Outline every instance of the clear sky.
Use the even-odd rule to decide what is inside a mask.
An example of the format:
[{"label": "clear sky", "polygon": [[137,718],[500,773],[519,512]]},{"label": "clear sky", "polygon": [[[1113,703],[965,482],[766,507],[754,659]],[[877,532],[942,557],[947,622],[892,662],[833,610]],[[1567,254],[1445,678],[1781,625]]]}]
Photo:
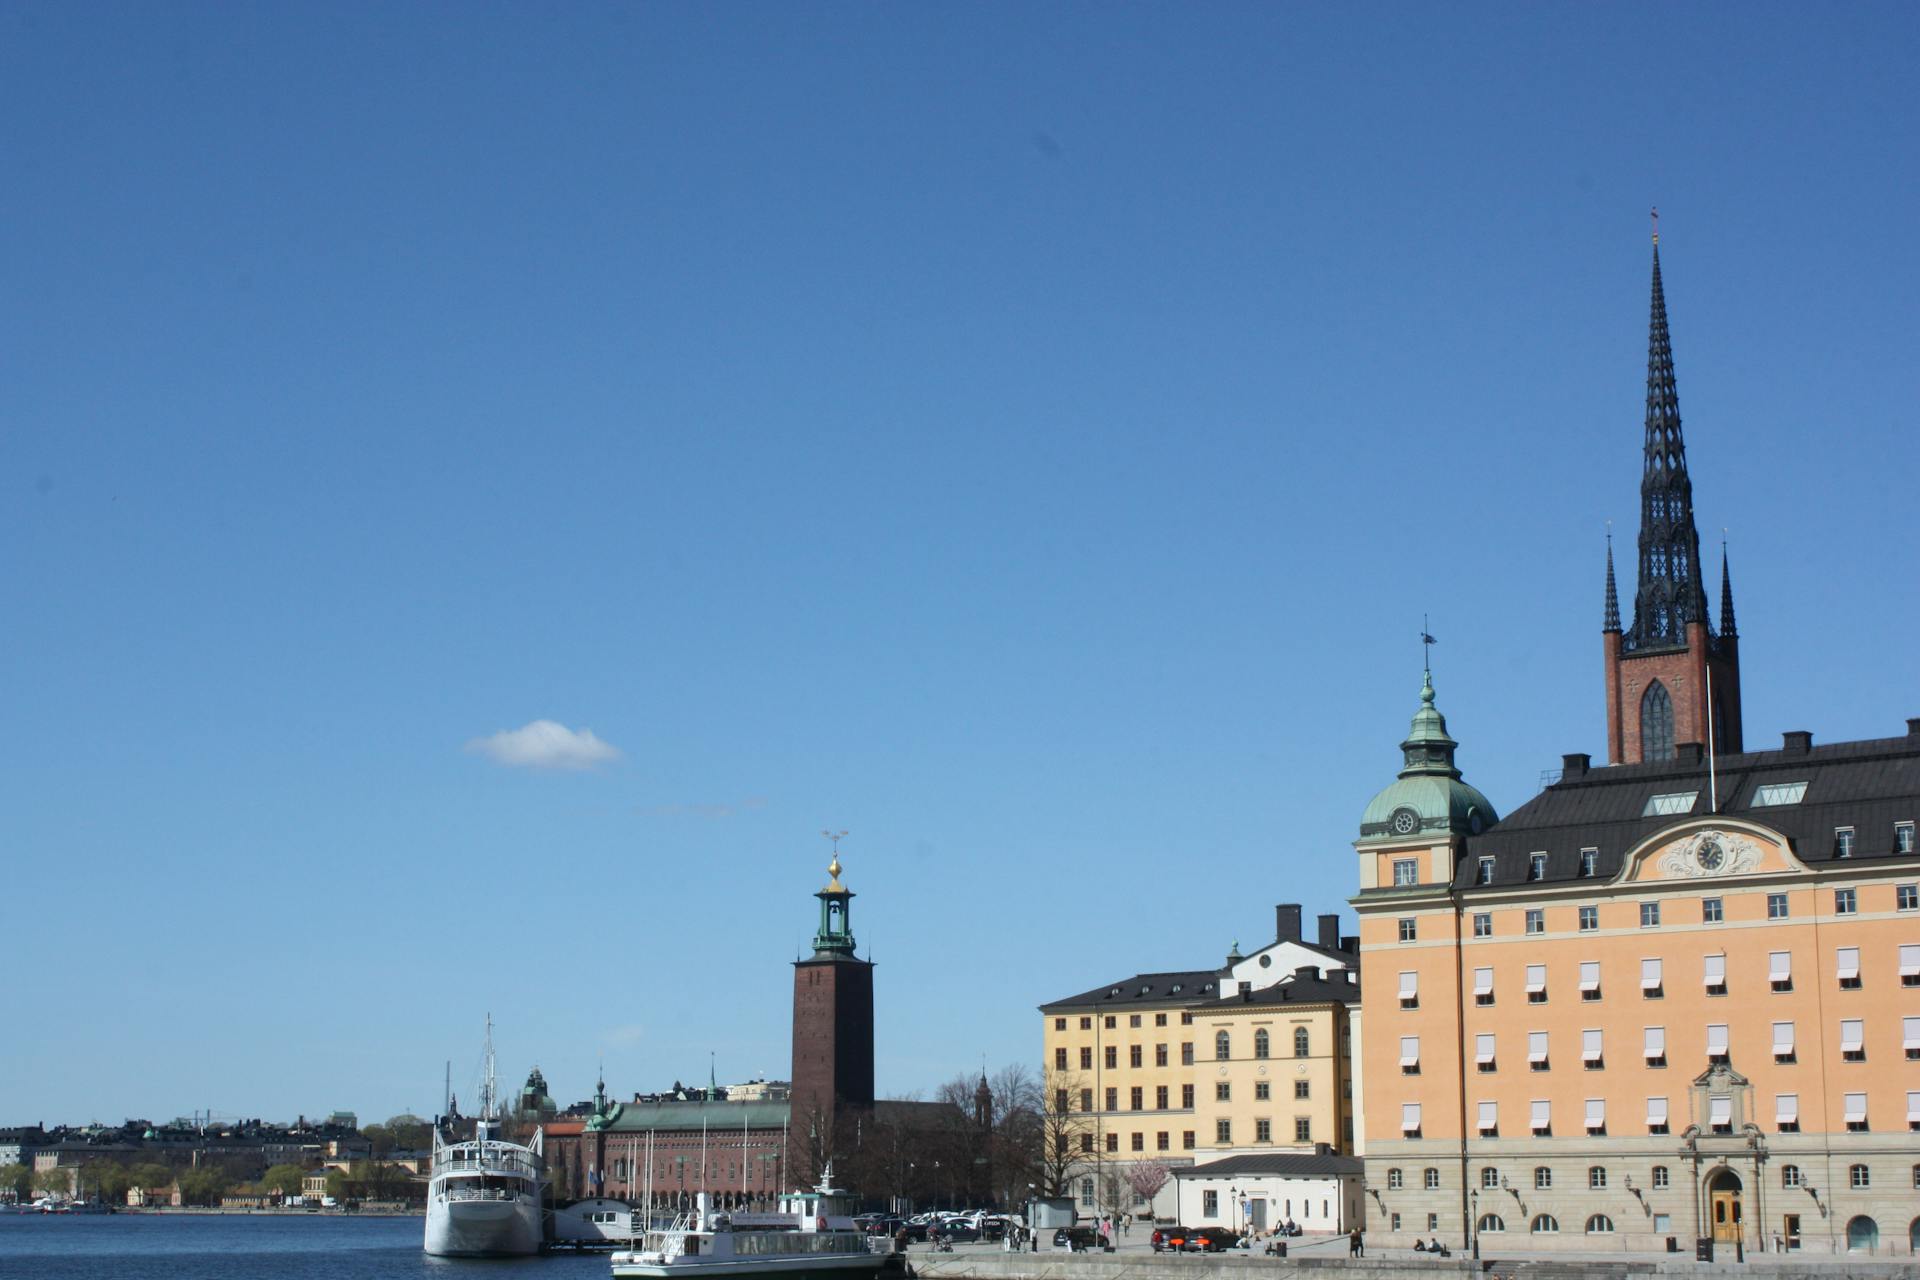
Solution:
[{"label": "clear sky", "polygon": [[856,933],[879,962],[879,1086],[892,1094],[1039,1052],[1036,1004],[1144,969],[1203,966],[1270,937],[1274,902],[1344,910],[1360,811],[1398,767],[1430,615],[1436,681],[1468,778],[1509,811],[1568,750],[1604,754],[1599,632],[1605,523],[1634,538],[1644,389],[1649,207],[1655,203],[1702,541],[1730,529],[1750,742],[1892,736],[1920,709],[1915,519],[1920,13],[1914,6],[781,4],[6,4],[0,7],[0,416],[1,778],[8,971],[0,996],[0,1123],[436,1109],[446,1061],[466,1098],[488,1010],[510,1083],[538,1061],[564,1103],[590,1094],[598,1060],[615,1092],[787,1071],[790,962],[814,927],[830,828],[841,830]]}]

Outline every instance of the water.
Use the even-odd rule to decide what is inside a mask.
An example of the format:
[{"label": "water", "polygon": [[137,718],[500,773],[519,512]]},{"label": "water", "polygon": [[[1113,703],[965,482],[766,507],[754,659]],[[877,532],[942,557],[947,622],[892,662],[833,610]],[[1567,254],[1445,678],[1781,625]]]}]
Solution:
[{"label": "water", "polygon": [[422,1251],[422,1218],[363,1218],[329,1215],[20,1215],[0,1213],[0,1280],[338,1280],[603,1280],[610,1273],[607,1255],[574,1255],[498,1260],[429,1259]]}]

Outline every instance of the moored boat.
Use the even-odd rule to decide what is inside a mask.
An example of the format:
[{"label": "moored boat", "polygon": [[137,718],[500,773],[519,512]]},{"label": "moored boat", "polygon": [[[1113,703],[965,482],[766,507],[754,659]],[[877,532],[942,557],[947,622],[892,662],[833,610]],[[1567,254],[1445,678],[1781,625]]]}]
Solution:
[{"label": "moored boat", "polygon": [[544,1178],[542,1133],[536,1131],[531,1146],[510,1142],[498,1137],[491,1024],[489,1017],[480,1113],[473,1140],[447,1142],[436,1124],[425,1226],[425,1252],[432,1256],[471,1257],[523,1256],[538,1253],[543,1243],[542,1197]]},{"label": "moored boat", "polygon": [[647,1231],[636,1247],[612,1255],[612,1275],[618,1280],[695,1280],[699,1277],[782,1277],[788,1280],[858,1280],[875,1275],[887,1261],[893,1242],[863,1234],[851,1220],[852,1197],[832,1187],[830,1166],[818,1188],[782,1196],[777,1212],[713,1212],[706,1192],[698,1194],[695,1211],[680,1216],[668,1229]]}]

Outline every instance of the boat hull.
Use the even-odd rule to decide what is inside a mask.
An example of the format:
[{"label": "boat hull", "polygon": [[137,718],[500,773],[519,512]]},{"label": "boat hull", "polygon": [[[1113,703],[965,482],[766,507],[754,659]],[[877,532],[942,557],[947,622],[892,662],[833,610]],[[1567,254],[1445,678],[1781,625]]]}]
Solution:
[{"label": "boat hull", "polygon": [[425,1251],[428,1255],[450,1257],[496,1257],[533,1255],[539,1251],[543,1236],[539,1204],[527,1199],[508,1200],[440,1200],[429,1203],[425,1227]]},{"label": "boat hull", "polygon": [[614,1259],[611,1275],[622,1280],[694,1280],[698,1277],[720,1277],[726,1280],[748,1280],[753,1277],[778,1277],[782,1280],[848,1280],[877,1275],[885,1261],[885,1256],[874,1254],[823,1254],[782,1257],[743,1257],[651,1263]]}]

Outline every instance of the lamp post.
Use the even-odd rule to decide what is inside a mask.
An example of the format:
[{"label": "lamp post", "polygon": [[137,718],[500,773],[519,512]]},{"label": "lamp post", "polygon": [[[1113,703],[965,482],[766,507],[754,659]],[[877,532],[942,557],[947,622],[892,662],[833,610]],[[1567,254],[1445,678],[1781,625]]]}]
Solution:
[{"label": "lamp post", "polygon": [[1470,1191],[1470,1211],[1469,1236],[1472,1258],[1477,1261],[1480,1257],[1480,1248],[1478,1236],[1478,1189],[1473,1187]]}]

